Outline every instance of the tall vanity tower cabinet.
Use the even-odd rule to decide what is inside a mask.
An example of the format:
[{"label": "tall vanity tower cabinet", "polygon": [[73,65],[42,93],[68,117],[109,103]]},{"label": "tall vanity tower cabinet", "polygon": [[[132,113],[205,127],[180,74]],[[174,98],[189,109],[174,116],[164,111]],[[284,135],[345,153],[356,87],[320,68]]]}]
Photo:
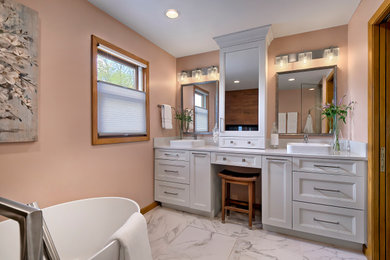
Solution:
[{"label": "tall vanity tower cabinet", "polygon": [[266,143],[266,107],[267,59],[267,50],[272,38],[271,25],[264,26],[220,36],[214,38],[220,48],[220,85],[219,94],[220,98],[219,109],[219,127],[220,131],[219,146],[224,147],[251,148],[258,148],[265,149]]}]

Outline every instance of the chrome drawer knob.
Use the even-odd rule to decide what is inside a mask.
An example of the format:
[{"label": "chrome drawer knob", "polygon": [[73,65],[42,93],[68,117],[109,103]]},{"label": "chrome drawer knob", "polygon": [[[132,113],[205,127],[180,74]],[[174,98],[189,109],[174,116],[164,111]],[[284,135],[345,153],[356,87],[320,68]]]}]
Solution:
[{"label": "chrome drawer knob", "polygon": [[248,141],[248,144],[251,144],[251,141]]},{"label": "chrome drawer knob", "polygon": [[226,161],[226,157],[223,157],[223,160]]},{"label": "chrome drawer knob", "polygon": [[242,162],[246,162],[246,159],[244,158],[243,157]]}]

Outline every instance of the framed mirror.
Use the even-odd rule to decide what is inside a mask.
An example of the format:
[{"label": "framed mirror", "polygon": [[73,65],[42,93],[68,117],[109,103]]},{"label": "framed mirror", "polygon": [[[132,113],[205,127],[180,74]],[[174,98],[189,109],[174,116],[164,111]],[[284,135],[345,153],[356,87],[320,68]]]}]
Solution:
[{"label": "framed mirror", "polygon": [[218,81],[209,81],[205,82],[201,82],[181,85],[181,97],[182,111],[186,109],[192,110],[192,121],[189,126],[189,129],[187,133],[200,134],[208,134],[212,133],[212,129],[217,125],[218,128],[218,96],[219,86]]},{"label": "framed mirror", "polygon": [[329,66],[303,70],[277,73],[276,109],[276,120],[278,127],[279,134],[286,135],[299,135],[303,134],[316,135],[329,135],[330,129],[327,120],[322,120],[321,111],[322,104],[331,103],[338,98],[336,97],[337,89],[337,66]]}]

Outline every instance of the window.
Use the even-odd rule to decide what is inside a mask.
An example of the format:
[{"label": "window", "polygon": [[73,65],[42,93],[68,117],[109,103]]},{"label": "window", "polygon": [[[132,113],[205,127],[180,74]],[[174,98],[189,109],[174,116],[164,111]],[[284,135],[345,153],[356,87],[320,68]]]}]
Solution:
[{"label": "window", "polygon": [[194,110],[195,114],[194,118],[195,128],[195,132],[207,132],[208,130],[208,92],[198,87],[194,87],[194,103],[195,105]]},{"label": "window", "polygon": [[92,35],[92,137],[92,144],[98,144],[117,143],[149,140],[149,110],[148,103],[149,99],[148,94],[148,62],[101,39]]}]

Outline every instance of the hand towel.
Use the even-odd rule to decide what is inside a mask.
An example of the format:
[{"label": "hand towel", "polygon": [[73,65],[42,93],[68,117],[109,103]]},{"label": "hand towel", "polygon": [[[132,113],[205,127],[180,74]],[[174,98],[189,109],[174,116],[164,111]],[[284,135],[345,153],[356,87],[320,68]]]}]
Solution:
[{"label": "hand towel", "polygon": [[285,134],[286,132],[286,113],[278,113],[278,133]]},{"label": "hand towel", "polygon": [[311,133],[315,132],[313,130],[313,125],[312,118],[310,114],[308,114],[306,121],[306,123],[304,129],[304,133]]},{"label": "hand towel", "polygon": [[120,259],[129,260],[152,260],[151,248],[149,242],[147,227],[146,221],[143,215],[137,212],[131,216],[123,226],[112,235],[110,241],[114,240],[118,240],[120,244]]},{"label": "hand towel", "polygon": [[162,124],[162,128],[165,129],[172,129],[172,109],[170,105],[164,104],[162,105],[161,106],[161,110]]},{"label": "hand towel", "polygon": [[287,133],[297,133],[297,126],[298,116],[298,112],[288,112],[287,115]]}]

